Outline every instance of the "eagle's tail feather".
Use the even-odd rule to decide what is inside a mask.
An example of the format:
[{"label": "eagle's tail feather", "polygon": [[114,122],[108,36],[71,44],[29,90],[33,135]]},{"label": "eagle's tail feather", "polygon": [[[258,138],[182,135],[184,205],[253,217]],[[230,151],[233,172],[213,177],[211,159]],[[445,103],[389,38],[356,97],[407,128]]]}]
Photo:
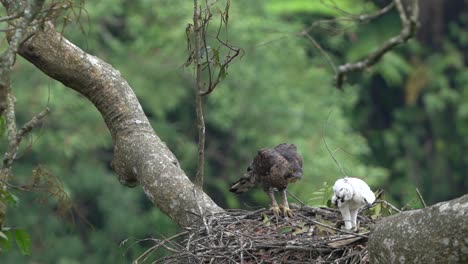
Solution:
[{"label": "eagle's tail feather", "polygon": [[247,191],[251,188],[255,186],[255,181],[254,176],[250,173],[246,173],[244,176],[234,183],[232,184],[230,189],[228,190],[231,192],[239,194]]}]

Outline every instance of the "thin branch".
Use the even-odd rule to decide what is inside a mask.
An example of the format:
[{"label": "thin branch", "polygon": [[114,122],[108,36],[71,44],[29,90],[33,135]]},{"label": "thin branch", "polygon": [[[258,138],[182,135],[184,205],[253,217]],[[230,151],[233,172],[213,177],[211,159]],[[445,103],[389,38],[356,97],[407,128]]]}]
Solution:
[{"label": "thin branch", "polygon": [[306,206],[306,204],[296,196],[287,189],[286,190],[289,195],[290,195],[297,201],[302,205],[300,206]]},{"label": "thin branch", "polygon": [[420,201],[423,206],[423,208],[426,208],[427,206],[418,188],[416,188],[416,190],[418,197]]},{"label": "thin branch", "polygon": [[47,108],[35,116],[29,121],[23,125],[17,133],[15,114],[14,108],[15,98],[11,92],[8,98],[8,107],[6,112],[7,126],[9,146],[8,149],[4,155],[2,168],[1,173],[2,180],[6,181],[18,151],[21,142],[26,134],[30,132],[33,128],[37,126],[44,117],[51,111]]},{"label": "thin branch", "polygon": [[333,70],[335,74],[337,74],[337,70],[336,66],[333,61],[329,55],[314,38],[305,30],[303,32],[299,33],[299,36],[303,36],[307,38],[313,45],[315,47],[320,51],[330,65],[330,66]]},{"label": "thin branch", "polygon": [[378,203],[382,203],[388,206],[392,209],[399,213],[403,211],[399,209],[390,203],[385,200],[377,200],[373,203],[377,204]]},{"label": "thin branch", "polygon": [[392,2],[383,8],[373,13],[369,14],[365,14],[357,16],[358,17],[354,18],[360,22],[367,22],[371,20],[373,20],[387,13],[395,6],[395,2],[392,1]]},{"label": "thin branch", "polygon": [[4,22],[6,21],[13,20],[22,16],[23,14],[21,13],[17,13],[19,14],[11,15],[3,17],[0,18],[0,22]]},{"label": "thin branch", "polygon": [[[206,44],[206,36],[207,38],[206,28],[208,27],[208,23],[212,16],[211,12],[209,10],[205,11],[206,16],[203,21],[203,27],[204,31],[202,36],[204,44],[204,49],[207,56],[207,66],[209,73],[209,81],[206,90],[202,92],[202,95],[205,96],[211,93],[217,86],[227,75],[228,67],[234,59],[240,55],[243,55],[243,49],[235,47],[229,44],[228,40],[225,41],[220,38],[222,27],[225,26],[227,31],[228,22],[229,16],[230,0],[227,0],[224,13],[220,11],[220,21],[216,36],[215,37],[218,42],[223,47],[228,49],[228,53],[225,57],[224,61],[220,64],[219,53],[219,48],[216,50],[217,54],[213,54],[210,58],[207,54],[209,50]],[[212,74],[210,62],[214,61],[219,68],[216,74]]]},{"label": "thin branch", "polygon": [[340,163],[339,163],[330,150],[325,138],[325,129],[328,125],[328,124],[332,111],[330,111],[327,118],[326,122],[323,128],[322,129],[322,139],[327,150],[330,155],[339,168],[342,173],[342,175],[346,177],[347,175]]},{"label": "thin branch", "polygon": [[401,0],[394,0],[394,2],[400,15],[400,17],[402,24],[402,29],[398,35],[391,38],[386,42],[378,49],[369,55],[364,59],[360,61],[352,63],[347,63],[342,65],[338,67],[338,72],[335,76],[336,85],[338,89],[342,89],[343,84],[345,78],[347,74],[352,72],[361,71],[376,64],[385,54],[393,49],[400,44],[404,43],[414,36],[417,28],[418,24],[419,11],[418,0],[412,0],[412,6],[408,9],[411,13],[409,17],[407,15],[402,4]]},{"label": "thin branch", "polygon": [[140,260],[146,261],[149,255],[155,251],[164,244],[168,242],[181,236],[187,235],[190,232],[186,231],[184,231],[177,234],[163,240],[159,240],[159,242],[155,244],[155,245],[151,247],[143,253],[136,259],[132,262],[132,264],[136,264],[140,263]]},{"label": "thin branch", "polygon": [[193,26],[194,38],[194,60],[196,73],[195,92],[195,104],[197,120],[198,134],[198,165],[197,172],[195,180],[196,185],[202,189],[203,189],[204,171],[204,159],[205,137],[205,124],[203,114],[202,94],[203,89],[202,76],[202,68],[200,54],[201,49],[200,44],[201,44],[200,37],[201,32],[200,23],[200,13],[198,4],[198,0],[194,0]]},{"label": "thin branch", "polygon": [[[319,225],[330,229],[335,231],[351,235],[358,236],[356,237],[368,238],[368,236],[364,234],[355,233],[351,231],[344,230],[328,225],[312,219],[309,219],[307,220],[317,225]],[[306,217],[300,214],[299,215],[304,218]]]},{"label": "thin branch", "polygon": [[37,126],[42,119],[50,112],[50,109],[48,107],[42,111],[31,119],[31,120],[24,124],[22,128],[18,131],[17,138],[20,141],[22,137],[23,138],[25,134],[29,133],[33,128]]},{"label": "thin branch", "polygon": [[[197,0],[194,0],[193,26],[189,25],[186,30],[189,53],[189,57],[184,65],[187,66],[191,64],[195,64],[196,86],[196,92],[195,105],[197,118],[198,134],[198,165],[197,174],[195,179],[196,185],[202,188],[203,184],[205,161],[204,162],[205,150],[205,126],[203,114],[203,101],[202,97],[210,94],[227,75],[227,70],[229,65],[241,52],[241,48],[236,48],[230,45],[226,37],[226,41],[223,41],[220,37],[223,27],[225,25],[226,36],[229,15],[230,0],[227,0],[224,12],[218,9],[220,17],[220,21],[216,36],[215,38],[220,45],[216,48],[211,48],[208,44],[208,37],[211,37],[208,33],[209,24],[213,16],[211,9],[219,0],[211,1],[205,0],[205,5],[203,10]],[[228,50],[221,63],[220,56],[220,52],[221,48],[223,52]],[[193,31],[193,39],[194,45],[192,50],[189,35]],[[202,73],[207,69],[207,79],[205,83],[202,77]]]}]

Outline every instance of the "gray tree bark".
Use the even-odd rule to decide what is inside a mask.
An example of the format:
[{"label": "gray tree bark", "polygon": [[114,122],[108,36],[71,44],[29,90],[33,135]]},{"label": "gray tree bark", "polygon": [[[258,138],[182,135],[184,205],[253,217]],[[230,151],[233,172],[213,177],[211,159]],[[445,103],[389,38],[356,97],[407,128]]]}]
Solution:
[{"label": "gray tree bark", "polygon": [[457,263],[468,263],[468,194],[450,201],[440,203],[423,209],[407,211],[382,219],[374,228],[369,238],[369,247],[370,263]]},{"label": "gray tree bark", "polygon": [[[130,187],[140,184],[148,198],[159,208],[181,226],[188,226],[199,219],[199,215],[205,215],[223,212],[222,208],[215,204],[210,197],[192,183],[180,167],[177,159],[155,133],[143,111],[139,102],[133,91],[125,79],[121,76],[120,72],[98,58],[85,52],[73,44],[56,31],[53,25],[46,23],[43,29],[35,31],[33,36],[23,43],[19,50],[19,54],[33,64],[47,75],[80,93],[92,102],[101,114],[112,136],[114,147],[114,154],[112,165],[121,183]],[[8,9],[11,2],[2,0],[2,4]]]}]

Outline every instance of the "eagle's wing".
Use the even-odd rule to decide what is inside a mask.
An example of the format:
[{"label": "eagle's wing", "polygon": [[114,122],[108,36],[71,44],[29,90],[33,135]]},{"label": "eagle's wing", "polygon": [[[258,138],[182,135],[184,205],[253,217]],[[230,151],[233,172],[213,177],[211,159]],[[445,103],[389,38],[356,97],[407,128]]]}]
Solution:
[{"label": "eagle's wing", "polygon": [[299,154],[295,145],[293,144],[292,144],[283,143],[275,147],[275,151],[276,151],[282,155],[284,157],[290,162],[292,162],[294,159],[302,169],[303,165],[303,162],[302,158]]},{"label": "eagle's wing", "polygon": [[278,179],[283,178],[283,176],[288,167],[288,161],[273,149],[261,149],[247,168],[247,172],[236,182],[231,185],[230,191],[236,193],[240,193],[245,192],[260,182],[263,183],[264,187],[269,187],[278,183]]},{"label": "eagle's wing", "polygon": [[[246,172],[243,177],[232,185],[230,189],[231,192],[240,193],[245,191],[257,184],[261,184],[263,188],[267,193],[270,200],[270,209],[277,215],[281,212],[286,216],[293,216],[292,211],[290,209],[287,201],[286,190],[288,184],[301,178],[302,172],[302,159],[298,153],[295,145],[283,143],[272,149],[265,148],[259,151],[248,167]],[[274,195],[275,190],[280,191],[282,196],[282,202],[279,207]]]},{"label": "eagle's wing", "polygon": [[284,173],[288,167],[288,161],[274,149],[261,149],[258,154],[254,159],[252,163],[252,169],[257,175],[262,176],[266,176],[273,175],[278,176]]},{"label": "eagle's wing", "polygon": [[358,199],[362,201],[361,203],[368,204],[372,204],[375,200],[376,199],[375,195],[370,188],[367,183],[362,180],[358,178],[348,178],[348,180],[353,188],[355,193],[355,199]]}]

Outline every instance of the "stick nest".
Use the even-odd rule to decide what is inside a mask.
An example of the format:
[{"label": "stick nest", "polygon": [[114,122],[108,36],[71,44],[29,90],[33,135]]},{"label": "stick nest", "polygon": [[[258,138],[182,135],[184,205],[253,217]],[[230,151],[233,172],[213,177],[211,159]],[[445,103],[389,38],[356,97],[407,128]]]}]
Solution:
[{"label": "stick nest", "polygon": [[369,229],[373,222],[369,217],[359,215],[360,227],[358,233],[341,230],[338,226],[343,224],[341,214],[335,209],[304,206],[296,210],[294,217],[277,219],[268,210],[262,209],[256,211],[228,210],[226,214],[215,215],[202,218],[199,225],[193,226],[174,236],[163,240],[156,240],[156,244],[141,256],[138,260],[144,260],[155,251],[160,248],[165,248],[173,253],[155,261],[154,263],[308,263],[368,263],[368,255],[367,244]]}]

